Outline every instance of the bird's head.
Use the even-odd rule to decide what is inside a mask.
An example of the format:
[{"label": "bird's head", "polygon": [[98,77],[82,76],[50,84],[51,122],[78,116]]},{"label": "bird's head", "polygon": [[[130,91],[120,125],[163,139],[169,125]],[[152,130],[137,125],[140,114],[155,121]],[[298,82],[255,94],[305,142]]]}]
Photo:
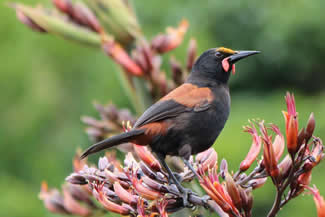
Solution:
[{"label": "bird's head", "polygon": [[236,51],[228,48],[220,47],[218,48],[213,48],[206,51],[197,59],[192,69],[191,76],[198,78],[209,79],[209,80],[213,79],[223,83],[227,83],[231,72],[235,75],[235,63],[240,60],[255,54],[260,53],[259,51]]}]

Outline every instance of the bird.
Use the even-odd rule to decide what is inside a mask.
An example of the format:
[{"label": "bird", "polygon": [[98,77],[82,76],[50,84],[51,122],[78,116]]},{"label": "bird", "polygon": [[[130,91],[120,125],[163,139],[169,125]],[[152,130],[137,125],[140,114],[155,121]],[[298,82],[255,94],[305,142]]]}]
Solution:
[{"label": "bird", "polygon": [[240,60],[252,55],[260,53],[259,51],[237,51],[223,47],[209,49],[202,53],[196,60],[188,77],[183,84],[173,90],[159,100],[147,109],[137,120],[131,130],[111,137],[97,143],[91,146],[82,153],[81,160],[89,155],[112,147],[123,143],[130,142],[139,145],[149,146],[174,183],[182,194],[184,205],[187,205],[188,190],[181,186],[178,180],[165,162],[166,155],[181,157],[186,165],[197,175],[195,170],[191,166],[188,160],[190,156],[206,150],[213,145],[226,123],[230,112],[230,96],[228,83],[231,73],[235,75],[235,63]]}]

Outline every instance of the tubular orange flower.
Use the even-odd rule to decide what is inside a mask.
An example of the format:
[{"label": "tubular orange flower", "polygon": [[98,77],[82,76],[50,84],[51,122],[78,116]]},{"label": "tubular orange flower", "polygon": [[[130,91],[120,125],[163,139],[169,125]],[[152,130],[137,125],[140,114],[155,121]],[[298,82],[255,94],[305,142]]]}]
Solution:
[{"label": "tubular orange flower", "polygon": [[240,188],[235,182],[233,179],[233,177],[228,173],[225,174],[226,187],[227,191],[233,202],[236,208],[239,210],[242,208],[242,200],[240,194]]},{"label": "tubular orange flower", "polygon": [[278,179],[277,178],[279,174],[279,170],[277,164],[277,160],[273,145],[272,140],[271,142],[271,137],[268,135],[267,130],[263,122],[261,122],[260,125],[260,129],[262,134],[262,138],[264,150],[263,151],[264,163],[266,170],[270,176],[271,176],[276,179]]},{"label": "tubular orange flower", "polygon": [[80,160],[81,153],[81,149],[78,149],[73,159],[73,164],[74,172],[78,172],[83,169],[83,167],[87,164],[87,160],[86,159],[84,160]]},{"label": "tubular orange flower", "polygon": [[105,209],[112,212],[117,213],[121,215],[126,215],[130,214],[130,210],[126,207],[115,203],[107,199],[107,198],[101,190],[100,188],[102,188],[99,186],[95,186],[93,192],[94,197],[102,204]]},{"label": "tubular orange flower", "polygon": [[164,199],[163,200],[158,202],[157,206],[158,206],[159,213],[160,215],[158,216],[163,217],[168,217],[168,214],[166,210],[166,206],[168,205],[168,201]]},{"label": "tubular orange flower", "polygon": [[314,115],[315,114],[311,113],[309,119],[307,123],[306,131],[306,135],[308,140],[312,137],[315,127],[315,120]]},{"label": "tubular orange flower", "polygon": [[272,130],[277,134],[273,142],[274,151],[275,153],[277,163],[278,162],[282,155],[284,150],[285,145],[284,138],[278,127],[276,125],[272,124],[271,127]]},{"label": "tubular orange flower", "polygon": [[245,126],[244,128],[244,132],[247,132],[252,135],[253,141],[250,149],[245,159],[241,162],[240,166],[240,170],[242,171],[246,171],[252,164],[256,159],[261,149],[261,139],[257,132],[257,131],[254,125],[251,122],[251,127],[249,126]]},{"label": "tubular orange flower", "polygon": [[304,168],[305,171],[309,171],[310,170],[314,167],[317,166],[324,157],[324,152],[323,154],[324,148],[324,147],[321,140],[318,138],[316,141],[312,151],[311,150],[310,157],[305,164],[303,168]]},{"label": "tubular orange flower", "polygon": [[57,190],[53,189],[49,190],[47,184],[44,180],[41,185],[41,191],[39,195],[39,197],[42,201],[43,200],[45,206],[49,211],[53,213],[64,214],[69,214],[70,212],[66,209],[64,205],[64,201],[62,196]]},{"label": "tubular orange flower", "polygon": [[122,201],[127,203],[131,205],[136,205],[138,197],[137,196],[132,194],[128,191],[123,188],[120,184],[119,182],[115,182],[113,186],[114,187],[114,191],[117,195]]},{"label": "tubular orange flower", "polygon": [[133,145],[135,152],[140,159],[147,165],[152,169],[155,171],[161,171],[161,166],[159,162],[154,156],[148,149],[147,147],[135,144]]},{"label": "tubular orange flower", "polygon": [[159,35],[155,37],[152,41],[151,45],[153,49],[157,51],[159,53],[164,53],[174,49],[180,45],[188,28],[189,24],[187,20],[183,19],[180,23],[178,28],[174,29],[176,28],[168,27],[166,30],[167,34],[165,35]]},{"label": "tubular orange flower", "polygon": [[249,181],[247,184],[253,188],[254,189],[255,189],[259,188],[263,186],[267,180],[267,177],[263,178],[255,179]]},{"label": "tubular orange flower", "polygon": [[76,215],[86,217],[91,215],[92,214],[91,210],[84,206],[80,206],[82,205],[80,203],[76,201],[67,189],[66,187],[64,188],[63,189],[64,207],[70,212],[74,215]]},{"label": "tubular orange flower", "polygon": [[313,162],[312,160],[313,166],[314,167],[319,164],[319,163],[324,157],[324,152],[323,154],[324,148],[324,147],[321,140],[318,138],[316,141],[315,147],[313,149],[311,153],[312,158],[313,156]]},{"label": "tubular orange flower", "polygon": [[154,200],[161,197],[162,195],[161,193],[153,190],[146,187],[142,184],[142,180],[143,179],[139,180],[135,177],[132,177],[132,182],[133,186],[139,194],[140,195],[145,198],[149,200]]},{"label": "tubular orange flower", "polygon": [[287,112],[283,110],[284,119],[285,117],[286,127],[287,146],[288,152],[292,155],[290,156],[294,156],[297,151],[299,147],[297,147],[298,127],[298,120],[295,103],[294,96],[292,95],[288,92],[285,98],[287,106]]},{"label": "tubular orange flower", "polygon": [[310,190],[313,195],[314,200],[317,210],[318,217],[325,217],[325,202],[324,198],[320,195],[319,191],[316,187],[315,185],[314,188],[308,187],[310,186],[306,186],[304,187],[308,189],[309,190]]},{"label": "tubular orange flower", "polygon": [[141,68],[135,63],[128,54],[122,47],[119,43],[117,43],[114,39],[103,36],[102,43],[102,47],[105,53],[109,56],[127,72],[134,76],[142,76],[143,72]]},{"label": "tubular orange flower", "polygon": [[211,169],[206,176],[202,170],[199,171],[200,176],[201,174],[200,180],[200,184],[202,187],[206,192],[220,207],[223,211],[227,213],[231,216],[235,215],[239,215],[239,213],[232,200],[225,188],[225,186],[220,183],[218,179],[217,170],[214,168]]},{"label": "tubular orange flower", "polygon": [[311,170],[308,171],[302,174],[298,177],[298,184],[302,186],[309,185],[311,180],[311,176],[312,176]]},{"label": "tubular orange flower", "polygon": [[201,166],[198,168],[204,172],[205,172],[209,169],[207,168],[218,168],[218,164],[217,163],[218,157],[217,152],[212,148],[210,148],[205,151],[198,154],[197,153],[196,159],[196,163]]},{"label": "tubular orange flower", "polygon": [[279,166],[278,166],[280,174],[282,179],[286,178],[288,176],[290,169],[292,165],[292,160],[289,154],[287,154],[284,159],[280,162]]},{"label": "tubular orange flower", "polygon": [[144,200],[141,198],[137,201],[137,210],[138,214],[137,217],[148,217],[148,215],[146,213],[146,209]]}]

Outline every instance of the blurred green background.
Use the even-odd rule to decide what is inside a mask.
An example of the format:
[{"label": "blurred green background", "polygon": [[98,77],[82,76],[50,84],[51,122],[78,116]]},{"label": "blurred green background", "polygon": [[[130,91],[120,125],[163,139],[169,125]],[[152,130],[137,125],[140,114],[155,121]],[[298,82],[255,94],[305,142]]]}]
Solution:
[{"label": "blurred green background", "polygon": [[[0,168],[0,216],[17,217],[28,216],[55,216],[47,211],[37,197],[41,180],[47,180],[50,186],[59,187],[72,168],[71,161],[77,147],[86,147],[91,144],[83,131],[85,127],[80,121],[80,115],[97,115],[92,106],[93,99],[105,104],[111,101],[121,107],[130,106],[114,74],[115,67],[110,60],[98,50],[80,46],[49,35],[43,35],[32,32],[16,20],[15,13],[1,2],[0,9],[1,18],[0,23],[0,118],[1,122],[0,135],[0,151],[1,155]],[[232,108],[230,118],[223,132],[217,141],[215,147],[219,154],[219,159],[226,158],[231,169],[235,170],[248,151],[251,139],[249,135],[242,132],[242,127],[250,118],[261,118],[279,125],[283,131],[284,122],[281,112],[285,108],[284,95],[287,89],[295,93],[301,125],[305,124],[310,112],[314,111],[317,125],[316,134],[324,138],[325,132],[325,93],[324,89],[325,47],[325,0],[316,0],[260,1],[256,0],[242,1],[195,1],[177,0],[154,1],[136,0],[135,4],[140,22],[147,36],[151,37],[164,30],[167,25],[175,25],[184,17],[190,21],[191,26],[183,45],[171,53],[183,61],[189,37],[197,37],[199,52],[211,47],[224,46],[236,49],[252,49],[261,50],[262,54],[237,64],[237,74],[231,78]],[[311,196],[302,196],[289,203],[280,213],[279,217],[304,216],[316,216],[315,207]],[[267,186],[255,192],[255,207],[253,216],[265,216],[273,201],[274,193],[273,187],[269,182]],[[312,183],[320,187],[320,192],[325,196],[325,183],[324,164],[314,169]],[[33,5],[38,1],[49,5],[49,0],[24,0],[23,2]]]}]

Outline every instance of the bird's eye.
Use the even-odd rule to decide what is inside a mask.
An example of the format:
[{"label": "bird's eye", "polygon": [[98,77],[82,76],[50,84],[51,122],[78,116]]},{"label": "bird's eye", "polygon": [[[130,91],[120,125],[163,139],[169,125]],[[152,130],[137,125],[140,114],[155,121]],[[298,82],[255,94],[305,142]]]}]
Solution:
[{"label": "bird's eye", "polygon": [[223,55],[220,53],[218,52],[214,55],[218,58],[221,58]]}]

